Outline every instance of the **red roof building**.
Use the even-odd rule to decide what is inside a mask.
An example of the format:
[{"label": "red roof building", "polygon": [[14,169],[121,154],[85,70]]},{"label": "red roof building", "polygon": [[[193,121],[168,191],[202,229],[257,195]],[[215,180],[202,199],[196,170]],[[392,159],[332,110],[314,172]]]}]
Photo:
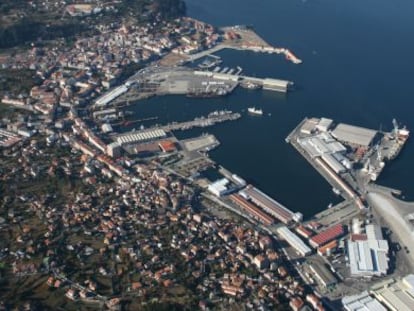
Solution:
[{"label": "red roof building", "polygon": [[300,235],[305,238],[310,238],[313,234],[313,232],[308,229],[307,229],[303,226],[301,225],[296,228],[296,232]]},{"label": "red roof building", "polygon": [[168,152],[172,152],[176,150],[176,144],[173,142],[169,140],[167,140],[159,143],[159,146],[163,152],[167,153]]},{"label": "red roof building", "polygon": [[315,248],[317,248],[341,236],[345,234],[345,232],[344,228],[342,224],[337,224],[325,230],[313,237],[309,240],[311,246]]},{"label": "red roof building", "polygon": [[337,240],[334,240],[326,244],[319,248],[318,249],[318,254],[322,256],[326,256],[325,255],[329,256],[332,252],[334,250],[338,247],[338,243]]},{"label": "red roof building", "polygon": [[366,234],[351,234],[351,241],[366,241],[367,239],[367,238]]}]

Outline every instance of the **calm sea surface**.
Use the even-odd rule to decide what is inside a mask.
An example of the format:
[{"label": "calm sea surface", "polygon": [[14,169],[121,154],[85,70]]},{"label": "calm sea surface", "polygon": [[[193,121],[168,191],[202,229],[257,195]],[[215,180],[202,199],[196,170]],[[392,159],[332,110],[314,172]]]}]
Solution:
[{"label": "calm sea surface", "polygon": [[[240,64],[246,75],[287,79],[295,82],[296,90],[286,95],[265,91],[251,91],[239,89],[229,97],[214,99],[193,99],[180,96],[157,97],[137,103],[134,107],[138,117],[159,116],[159,123],[190,119],[218,109],[227,109],[242,112],[243,118],[238,121],[223,124],[204,130],[216,135],[223,145],[211,153],[211,157],[225,167],[251,182],[293,210],[301,212],[307,217],[326,208],[329,203],[338,201],[329,185],[284,139],[287,135],[305,116],[326,117],[342,122],[377,129],[391,130],[393,117],[410,129],[414,136],[414,2],[410,0],[328,0],[187,0],[188,15],[218,26],[241,24],[252,25],[261,36],[272,45],[287,47],[305,62],[299,66],[286,61],[281,55],[269,55],[225,50],[218,54],[225,60],[222,66],[235,67]],[[401,155],[393,162],[387,165],[378,183],[403,190],[407,198],[414,199],[414,143],[412,137]],[[251,106],[261,107],[266,114],[261,117],[248,116],[245,111]],[[203,130],[194,130],[186,133],[177,133],[178,138],[201,134]]]}]

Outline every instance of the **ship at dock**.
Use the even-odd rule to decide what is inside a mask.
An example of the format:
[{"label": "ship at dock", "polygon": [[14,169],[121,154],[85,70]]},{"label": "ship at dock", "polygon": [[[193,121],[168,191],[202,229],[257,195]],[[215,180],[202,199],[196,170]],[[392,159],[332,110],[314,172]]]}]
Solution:
[{"label": "ship at dock", "polygon": [[392,160],[396,158],[399,154],[404,146],[409,137],[410,133],[410,132],[405,126],[401,128],[398,125],[397,121],[393,118],[393,124],[394,128],[392,132],[387,136],[387,139],[391,142],[392,142],[389,147],[389,149],[385,157],[388,160]]},{"label": "ship at dock", "polygon": [[248,110],[249,113],[255,115],[263,115],[263,113],[262,109],[257,109],[254,107],[249,107]]}]

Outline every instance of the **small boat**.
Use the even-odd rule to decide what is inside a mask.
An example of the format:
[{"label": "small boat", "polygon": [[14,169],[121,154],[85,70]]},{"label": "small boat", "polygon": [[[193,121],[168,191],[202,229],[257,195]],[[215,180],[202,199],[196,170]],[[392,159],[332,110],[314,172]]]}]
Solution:
[{"label": "small boat", "polygon": [[257,109],[254,107],[249,107],[248,110],[249,113],[257,115],[263,115],[263,113],[262,109]]}]

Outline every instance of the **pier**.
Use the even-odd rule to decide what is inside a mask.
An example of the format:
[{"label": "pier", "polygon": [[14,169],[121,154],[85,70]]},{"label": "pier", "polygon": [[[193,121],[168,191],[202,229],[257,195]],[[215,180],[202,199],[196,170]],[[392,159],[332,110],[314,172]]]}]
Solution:
[{"label": "pier", "polygon": [[182,122],[174,122],[164,125],[158,125],[142,130],[129,132],[117,135],[116,138],[121,143],[136,143],[136,142],[164,137],[166,132],[181,130],[187,130],[191,129],[195,127],[205,127],[212,126],[218,123],[237,120],[241,117],[241,113],[234,113],[230,111],[216,111],[211,113],[206,117],[195,118],[194,120]]},{"label": "pier", "polygon": [[273,54],[284,54],[287,60],[288,60],[295,64],[301,64],[302,60],[297,57],[288,49],[284,48],[280,48],[268,46],[252,45],[242,45],[240,46],[227,44],[221,43],[223,44],[219,44],[212,48],[195,54],[189,56],[189,58],[184,62],[193,62],[207,56],[211,56],[211,54],[218,52],[225,49],[229,49],[243,51],[248,51],[264,53]]},{"label": "pier", "polygon": [[169,131],[186,130],[190,129],[194,127],[206,127],[214,125],[218,123],[229,121],[233,121],[239,119],[242,115],[239,113],[225,112],[221,115],[218,111],[217,114],[209,114],[207,118],[203,117],[195,119],[191,121],[179,122],[175,123],[175,122],[159,127],[165,131]]}]

